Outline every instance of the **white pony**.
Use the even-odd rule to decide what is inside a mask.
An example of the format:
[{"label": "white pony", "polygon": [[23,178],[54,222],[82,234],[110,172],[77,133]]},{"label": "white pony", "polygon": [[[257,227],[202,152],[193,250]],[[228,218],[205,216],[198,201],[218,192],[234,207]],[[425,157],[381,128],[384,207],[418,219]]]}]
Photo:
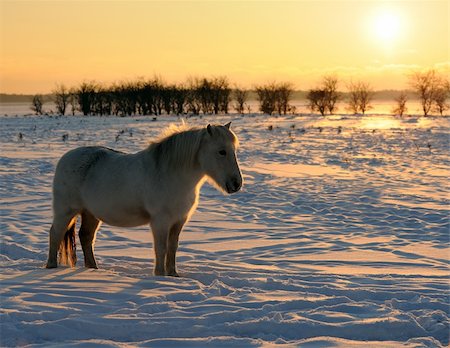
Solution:
[{"label": "white pony", "polygon": [[155,260],[154,275],[178,276],[175,261],[180,231],[197,206],[199,191],[206,178],[210,178],[217,187],[226,193],[234,193],[240,190],[243,181],[236,157],[237,137],[230,129],[230,123],[223,126],[209,126],[202,128],[192,128],[180,127],[173,129],[162,139],[149,145],[146,149],[135,154],[127,154],[103,147],[81,147],[70,151],[63,155],[56,167],[53,185],[53,202],[54,218],[50,231],[49,254],[46,268],[55,268],[58,264],[58,250],[60,255],[59,262],[73,267],[76,263],[75,236],[75,225],[77,217],[81,214],[81,224],[79,235],[84,255],[85,267],[97,268],[93,247],[97,230],[101,222],[120,227],[132,227],[150,223],[154,240]]}]

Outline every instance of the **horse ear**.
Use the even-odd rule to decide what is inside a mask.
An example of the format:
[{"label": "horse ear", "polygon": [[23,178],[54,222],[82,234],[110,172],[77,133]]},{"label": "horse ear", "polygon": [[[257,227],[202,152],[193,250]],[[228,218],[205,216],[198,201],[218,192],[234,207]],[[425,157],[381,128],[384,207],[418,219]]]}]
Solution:
[{"label": "horse ear", "polygon": [[207,132],[208,132],[211,137],[212,135],[212,128],[210,124],[208,124],[207,127]]},{"label": "horse ear", "polygon": [[228,123],[224,125],[227,129],[230,129],[231,123],[232,122],[228,122]]}]

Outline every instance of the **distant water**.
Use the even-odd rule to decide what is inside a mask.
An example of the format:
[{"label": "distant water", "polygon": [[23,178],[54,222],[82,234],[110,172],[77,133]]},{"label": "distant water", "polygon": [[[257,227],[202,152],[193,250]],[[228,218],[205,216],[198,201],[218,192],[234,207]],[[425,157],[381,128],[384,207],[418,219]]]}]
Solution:
[{"label": "distant water", "polygon": [[[14,116],[15,115],[24,115],[33,114],[30,103],[0,103],[0,115]],[[392,111],[395,105],[394,101],[380,100],[374,100],[372,103],[372,108],[366,113],[371,114],[392,114]],[[304,99],[300,100],[294,100],[290,103],[295,107],[295,113],[310,113],[307,103]],[[408,110],[406,114],[421,115],[422,113],[420,105],[417,100],[410,100],[407,104]],[[336,114],[345,114],[349,113],[346,103],[339,103]],[[52,113],[57,109],[53,103],[46,103],[43,107],[44,113]],[[250,111],[254,113],[259,112],[258,107],[258,102],[253,100],[249,101]],[[230,105],[230,112],[234,112],[234,101]],[[69,114],[71,110],[69,106]]]}]

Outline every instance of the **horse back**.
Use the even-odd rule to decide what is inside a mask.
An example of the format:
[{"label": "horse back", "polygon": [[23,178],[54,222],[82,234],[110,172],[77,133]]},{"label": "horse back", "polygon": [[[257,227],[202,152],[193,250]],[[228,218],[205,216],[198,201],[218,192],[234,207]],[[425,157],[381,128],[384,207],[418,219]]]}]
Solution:
[{"label": "horse back", "polygon": [[61,157],[56,167],[53,183],[53,191],[55,196],[58,192],[64,195],[68,195],[77,196],[82,186],[91,173],[103,162],[108,160],[112,156],[118,152],[110,149],[98,146],[91,146],[87,147],[80,147],[69,151]]},{"label": "horse back", "polygon": [[103,161],[117,154],[123,154],[123,153],[107,148],[99,146],[89,146],[87,147],[80,147],[69,151],[61,157],[57,165],[55,175],[62,174],[76,177],[74,179],[82,180],[86,178],[91,170]]}]

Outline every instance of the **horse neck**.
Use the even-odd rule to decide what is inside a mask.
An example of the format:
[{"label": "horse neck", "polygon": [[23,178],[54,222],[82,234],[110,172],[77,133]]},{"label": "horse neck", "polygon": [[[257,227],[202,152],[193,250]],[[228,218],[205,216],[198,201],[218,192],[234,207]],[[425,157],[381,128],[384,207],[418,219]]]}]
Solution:
[{"label": "horse neck", "polygon": [[197,187],[203,180],[205,176],[205,173],[203,173],[199,166],[188,166],[181,168],[177,171],[173,171],[170,175],[181,184],[183,184],[188,190],[192,188]]},{"label": "horse neck", "polygon": [[[168,155],[164,153],[156,154],[154,153],[159,150],[156,148],[157,144],[155,146],[151,146],[142,152],[142,153],[148,161],[146,166],[154,172],[158,176],[167,180],[173,180],[177,182],[182,186],[189,190],[200,185],[203,181],[206,175],[196,160],[196,156],[189,156],[192,157],[190,161],[179,160],[184,158],[184,156],[189,157],[188,155],[191,149],[186,148],[178,149],[178,153]],[[169,156],[170,158],[164,157],[165,156]]]}]

